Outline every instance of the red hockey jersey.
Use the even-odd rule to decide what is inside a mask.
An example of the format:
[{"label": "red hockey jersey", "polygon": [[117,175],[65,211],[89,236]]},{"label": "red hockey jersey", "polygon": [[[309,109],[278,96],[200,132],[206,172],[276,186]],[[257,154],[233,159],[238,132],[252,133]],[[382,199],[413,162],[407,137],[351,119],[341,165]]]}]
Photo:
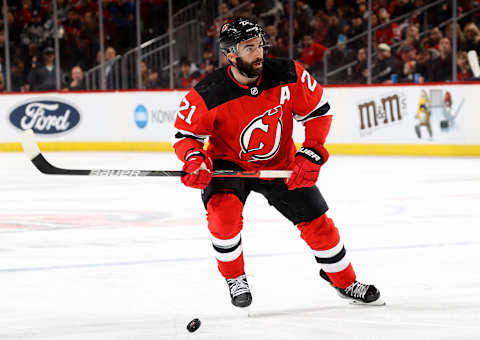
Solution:
[{"label": "red hockey jersey", "polygon": [[329,105],[323,93],[323,89],[311,75],[299,64],[291,60],[281,59],[265,59],[263,71],[257,82],[248,86],[242,85],[235,80],[229,66],[218,70],[207,77],[191,90],[182,101],[177,113],[175,125],[176,131],[172,142],[178,157],[183,161],[186,150],[196,147],[202,147],[208,138],[208,153],[212,159],[220,159],[232,162],[247,170],[270,169],[286,169],[294,157],[296,150],[292,137],[294,119],[312,128],[305,134],[312,137],[323,144],[330,126]]}]

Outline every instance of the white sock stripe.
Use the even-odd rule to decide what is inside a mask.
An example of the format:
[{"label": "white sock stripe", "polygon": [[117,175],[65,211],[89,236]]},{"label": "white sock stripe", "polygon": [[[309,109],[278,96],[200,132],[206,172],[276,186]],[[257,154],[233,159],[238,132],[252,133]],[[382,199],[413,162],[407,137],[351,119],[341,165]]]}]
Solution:
[{"label": "white sock stripe", "polygon": [[234,250],[234,251],[227,253],[221,253],[214,250],[216,259],[223,262],[229,262],[233,261],[238,258],[241,254],[243,250],[242,246],[241,245]]},{"label": "white sock stripe", "polygon": [[321,267],[325,272],[330,273],[336,273],[341,271],[348,267],[348,265],[351,263],[346,255],[343,259],[336,263],[330,264],[320,264]]},{"label": "white sock stripe", "polygon": [[334,247],[330,249],[326,250],[313,250],[314,256],[318,257],[319,258],[329,258],[334,256],[338,254],[342,250],[343,246],[343,242],[340,240],[338,244]]},{"label": "white sock stripe", "polygon": [[233,246],[237,244],[240,240],[241,235],[239,232],[236,236],[230,239],[225,240],[219,239],[211,235],[211,240],[214,245],[220,248],[228,248]]}]

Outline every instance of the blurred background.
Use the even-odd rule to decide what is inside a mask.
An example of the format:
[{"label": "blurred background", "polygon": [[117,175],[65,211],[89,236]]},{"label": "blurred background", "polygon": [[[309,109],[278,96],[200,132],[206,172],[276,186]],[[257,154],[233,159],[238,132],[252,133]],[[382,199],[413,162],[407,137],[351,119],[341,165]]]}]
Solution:
[{"label": "blurred background", "polygon": [[309,0],[175,0],[3,0],[0,37],[0,91],[14,92],[65,90],[90,90],[191,88],[208,74],[224,64],[216,39],[219,27],[233,16],[247,16],[256,18],[267,30],[270,46],[267,57],[293,58],[300,62],[323,84],[348,84],[465,81],[474,80],[467,58],[467,51],[476,50],[480,54],[480,2],[476,0]]}]

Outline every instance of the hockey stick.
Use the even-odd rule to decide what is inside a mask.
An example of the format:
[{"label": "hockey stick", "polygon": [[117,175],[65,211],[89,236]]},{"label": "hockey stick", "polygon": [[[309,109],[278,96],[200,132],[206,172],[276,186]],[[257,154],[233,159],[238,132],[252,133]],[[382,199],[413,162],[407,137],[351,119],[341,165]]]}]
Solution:
[{"label": "hockey stick", "polygon": [[478,56],[476,51],[474,50],[470,50],[467,55],[470,66],[470,67],[475,78],[480,78],[480,68]]},{"label": "hockey stick", "polygon": [[[44,174],[55,175],[70,175],[93,176],[111,176],[134,177],[157,176],[177,177],[185,175],[185,171],[173,170],[127,170],[105,169],[67,169],[57,167],[48,162],[42,154],[34,138],[33,130],[27,130],[23,133],[22,140],[22,145],[25,153],[37,169]],[[257,178],[289,178],[291,170],[270,170],[248,171],[222,170],[217,170],[213,172],[213,177]]]},{"label": "hockey stick", "polygon": [[464,103],[465,99],[462,99],[462,100],[457,109],[455,113],[455,115],[453,115],[453,119],[457,119],[456,118],[460,112],[461,109]]}]

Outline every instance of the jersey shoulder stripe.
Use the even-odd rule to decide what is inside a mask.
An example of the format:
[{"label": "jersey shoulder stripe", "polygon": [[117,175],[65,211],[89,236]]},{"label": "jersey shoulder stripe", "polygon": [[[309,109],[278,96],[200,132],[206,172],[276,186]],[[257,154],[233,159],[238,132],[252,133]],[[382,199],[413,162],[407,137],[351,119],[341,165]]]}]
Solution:
[{"label": "jersey shoulder stripe", "polygon": [[[227,67],[223,67],[210,74],[196,85],[194,88],[203,100],[209,111],[218,106],[228,102],[242,97],[251,95],[250,89],[238,86],[230,77],[227,72]],[[260,83],[257,87],[260,92],[268,90],[275,87],[297,82],[298,78],[296,71],[294,61],[287,59],[272,59],[268,58],[264,60],[264,67]]]},{"label": "jersey shoulder stripe", "polygon": [[310,120],[316,118],[326,115],[330,109],[330,104],[329,106],[328,102],[317,108],[309,114],[305,116],[295,115],[294,114],[294,119],[299,122],[304,123],[305,123]]}]

